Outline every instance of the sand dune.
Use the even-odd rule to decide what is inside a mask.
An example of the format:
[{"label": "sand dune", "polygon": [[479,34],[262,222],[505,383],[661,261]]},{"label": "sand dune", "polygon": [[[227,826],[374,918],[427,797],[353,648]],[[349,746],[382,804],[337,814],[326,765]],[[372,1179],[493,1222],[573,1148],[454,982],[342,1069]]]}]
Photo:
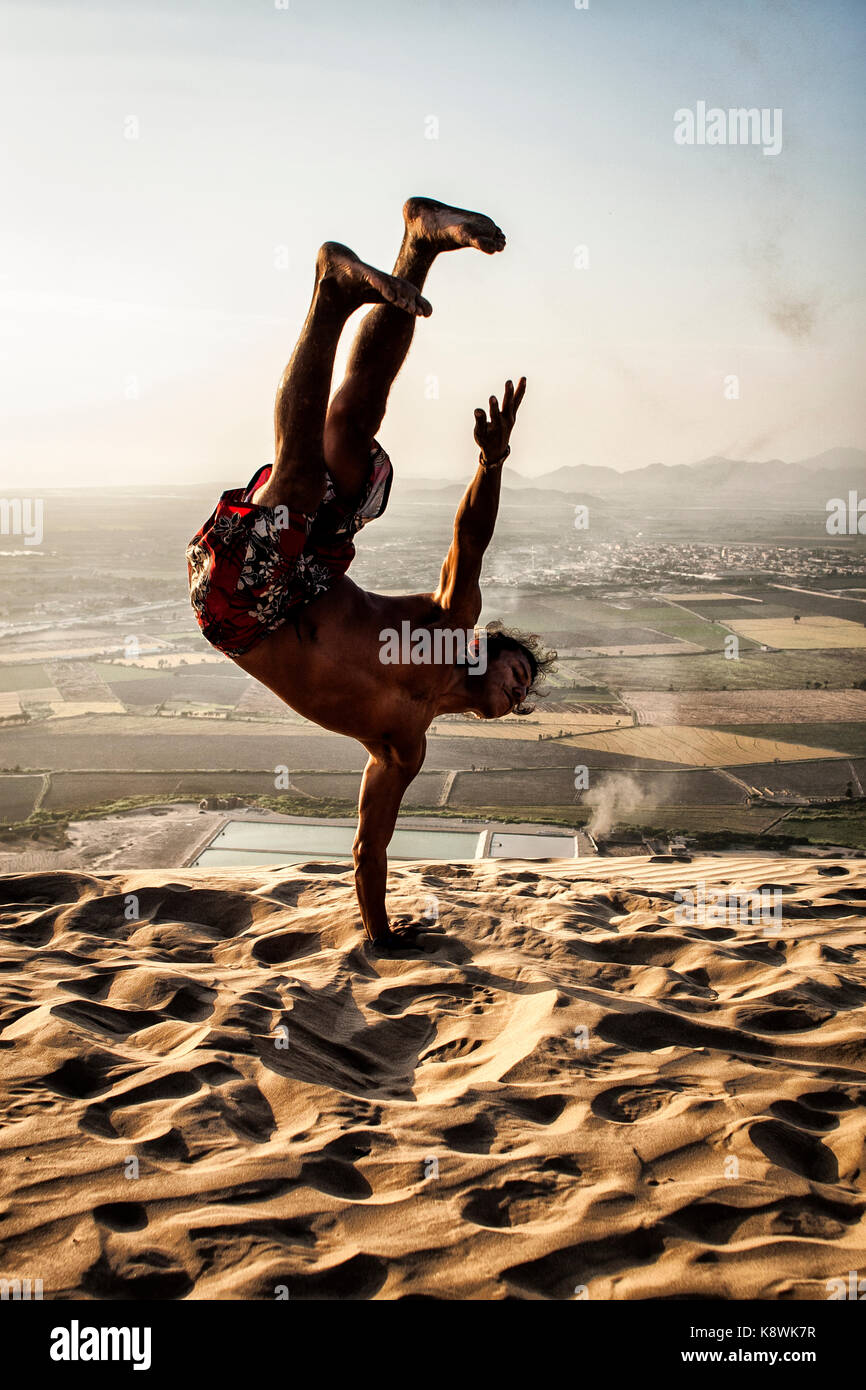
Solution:
[{"label": "sand dune", "polygon": [[[688,865],[632,860],[395,866],[391,879],[394,912],[438,915],[421,952],[371,958],[360,945],[350,876],[339,865],[303,865],[280,871],[8,874],[0,880],[0,1061],[6,1086],[0,1142],[0,1275],[43,1279],[46,1298],[544,1298],[640,1299],[682,1296],[824,1300],[828,1281],[866,1266],[864,1118],[866,1095],[866,863],[706,856]],[[784,908],[781,924],[683,924],[673,891],[694,883],[743,890],[777,885]]]}]

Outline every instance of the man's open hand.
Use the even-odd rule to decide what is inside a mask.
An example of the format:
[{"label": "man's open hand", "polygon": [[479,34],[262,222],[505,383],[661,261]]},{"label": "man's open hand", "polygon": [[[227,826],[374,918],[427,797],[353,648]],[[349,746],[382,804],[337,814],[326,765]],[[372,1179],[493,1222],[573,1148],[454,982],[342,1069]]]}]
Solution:
[{"label": "man's open hand", "polygon": [[525,393],[526,379],[522,376],[515,390],[512,380],[506,381],[501,408],[495,396],[489,398],[489,421],[482,407],[475,410],[475,423],[474,438],[480,449],[482,464],[496,464],[506,452],[518,409]]}]

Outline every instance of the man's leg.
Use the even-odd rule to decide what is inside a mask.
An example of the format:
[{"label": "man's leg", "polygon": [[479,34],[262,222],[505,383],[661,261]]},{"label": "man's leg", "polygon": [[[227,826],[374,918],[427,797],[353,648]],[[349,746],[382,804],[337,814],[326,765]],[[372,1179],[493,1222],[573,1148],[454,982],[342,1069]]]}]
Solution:
[{"label": "man's leg", "polygon": [[275,463],[269,480],[255,492],[254,501],[267,506],[285,505],[294,510],[313,515],[321,502],[326,483],[323,435],[336,348],[347,318],[364,303],[387,304],[399,318],[413,319],[415,314],[432,312],[416,287],[362,263],[349,249],[336,243],[325,243],[318,253],[314,293],[308,315],[292,357],[282,377],[275,404]]},{"label": "man's leg", "polygon": [[[416,320],[385,302],[369,312],[360,325],[349,360],[346,376],[329,407],[324,434],[324,449],[327,468],[343,500],[352,501],[358,498],[369,473],[371,444],[383,420],[389,392],[409,350]],[[505,236],[489,217],[422,198],[411,198],[404,206],[405,235],[392,274],[420,289],[437,254],[471,245],[490,255],[505,248]]]}]

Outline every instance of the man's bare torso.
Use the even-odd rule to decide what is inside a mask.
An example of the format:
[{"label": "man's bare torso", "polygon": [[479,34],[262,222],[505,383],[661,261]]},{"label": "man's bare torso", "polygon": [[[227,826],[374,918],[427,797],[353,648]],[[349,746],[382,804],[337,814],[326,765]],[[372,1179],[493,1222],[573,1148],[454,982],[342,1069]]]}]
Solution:
[{"label": "man's bare torso", "polygon": [[[355,738],[368,750],[386,748],[409,758],[420,746],[427,728],[441,708],[449,682],[453,680],[453,668],[432,664],[385,664],[382,659],[384,630],[399,630],[405,621],[414,629],[454,629],[456,618],[436,601],[432,593],[388,596],[364,590],[345,577],[243,656],[236,658],[237,664],[275,692],[290,707],[328,730]],[[471,629],[477,619],[479,604],[459,615],[461,625]]]}]

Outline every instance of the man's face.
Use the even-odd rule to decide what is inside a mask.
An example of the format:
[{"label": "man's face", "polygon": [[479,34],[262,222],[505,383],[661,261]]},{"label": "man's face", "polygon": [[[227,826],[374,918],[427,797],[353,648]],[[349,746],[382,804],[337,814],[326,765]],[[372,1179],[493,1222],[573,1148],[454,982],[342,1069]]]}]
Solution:
[{"label": "man's face", "polygon": [[484,677],[469,676],[469,683],[473,693],[476,680],[479,688],[477,697],[472,708],[481,718],[488,719],[503,717],[519,707],[525,699],[532,680],[531,666],[526,655],[522,651],[505,649],[489,662]]}]

